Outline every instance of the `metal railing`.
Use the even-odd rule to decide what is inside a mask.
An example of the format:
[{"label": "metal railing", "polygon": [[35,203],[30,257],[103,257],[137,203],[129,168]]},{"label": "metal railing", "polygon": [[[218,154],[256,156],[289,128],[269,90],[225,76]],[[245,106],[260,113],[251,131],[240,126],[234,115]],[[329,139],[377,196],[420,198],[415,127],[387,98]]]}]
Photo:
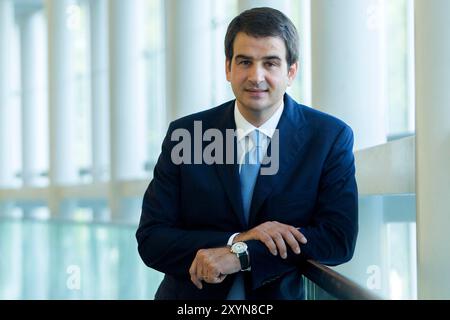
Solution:
[{"label": "metal railing", "polygon": [[[303,275],[315,286],[306,285],[306,299],[325,299],[330,300],[334,299],[343,300],[381,300],[381,298],[375,295],[366,289],[335,271],[319,263],[312,260],[306,260],[302,266]],[[320,293],[316,292],[319,291],[316,287],[321,288]]]}]

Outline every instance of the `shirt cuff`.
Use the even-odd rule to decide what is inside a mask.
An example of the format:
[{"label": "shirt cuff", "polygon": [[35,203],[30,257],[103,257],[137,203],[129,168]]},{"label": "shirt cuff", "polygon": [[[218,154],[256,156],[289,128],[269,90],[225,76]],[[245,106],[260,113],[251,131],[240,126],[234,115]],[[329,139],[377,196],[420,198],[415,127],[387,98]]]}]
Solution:
[{"label": "shirt cuff", "polygon": [[235,234],[231,235],[227,243],[227,246],[232,246],[234,238],[238,235],[240,234],[238,233],[233,233]]}]

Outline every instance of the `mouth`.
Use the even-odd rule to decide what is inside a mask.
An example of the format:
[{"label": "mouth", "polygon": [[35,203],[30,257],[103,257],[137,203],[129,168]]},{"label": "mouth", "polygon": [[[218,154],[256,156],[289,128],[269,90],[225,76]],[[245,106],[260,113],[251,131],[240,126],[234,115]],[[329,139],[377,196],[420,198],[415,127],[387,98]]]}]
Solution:
[{"label": "mouth", "polygon": [[251,89],[245,89],[245,93],[246,91],[250,96],[255,97],[260,97],[268,93],[268,90],[259,89],[255,89],[249,88]]},{"label": "mouth", "polygon": [[245,91],[250,92],[266,92],[269,90],[265,89],[261,89],[251,88],[246,88]]}]

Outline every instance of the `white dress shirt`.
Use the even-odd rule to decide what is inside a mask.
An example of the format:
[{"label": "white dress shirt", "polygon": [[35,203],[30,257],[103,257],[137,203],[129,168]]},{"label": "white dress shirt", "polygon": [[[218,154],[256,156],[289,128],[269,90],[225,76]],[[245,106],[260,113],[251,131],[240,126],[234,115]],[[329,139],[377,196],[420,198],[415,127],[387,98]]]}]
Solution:
[{"label": "white dress shirt", "polygon": [[[260,130],[260,144],[262,149],[262,153],[265,155],[270,141],[277,127],[283,111],[284,109],[284,102],[282,101],[281,105],[271,117],[264,123],[260,127],[256,127],[246,120],[239,110],[236,101],[234,108],[234,115],[237,133],[237,158],[239,166],[239,171],[240,173],[241,166],[244,161],[245,154],[250,150],[252,146],[251,143],[245,143],[245,137],[249,135],[252,131],[256,130]],[[227,245],[231,246],[234,239],[239,233],[235,233],[228,239]]]},{"label": "white dress shirt", "polygon": [[284,103],[282,102],[280,107],[276,111],[266,122],[259,127],[256,127],[246,120],[239,110],[237,103],[235,103],[234,114],[235,121],[237,133],[237,157],[239,165],[239,171],[244,159],[245,154],[251,149],[252,145],[245,142],[245,137],[249,135],[252,131],[256,130],[260,130],[260,139],[261,139],[260,143],[262,150],[263,154],[266,154],[267,148],[272,137],[276,129],[284,108]]}]

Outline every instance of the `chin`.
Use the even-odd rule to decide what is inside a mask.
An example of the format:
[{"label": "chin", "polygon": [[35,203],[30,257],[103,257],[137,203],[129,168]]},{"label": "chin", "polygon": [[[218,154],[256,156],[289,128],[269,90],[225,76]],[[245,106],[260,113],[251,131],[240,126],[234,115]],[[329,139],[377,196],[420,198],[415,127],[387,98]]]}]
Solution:
[{"label": "chin", "polygon": [[254,104],[247,104],[247,109],[253,112],[259,112],[264,110],[267,109],[267,105],[263,104],[256,104],[252,103]]},{"label": "chin", "polygon": [[245,104],[246,102],[246,105],[249,109],[257,111],[258,110],[266,109],[270,104],[264,99],[246,99]]}]

